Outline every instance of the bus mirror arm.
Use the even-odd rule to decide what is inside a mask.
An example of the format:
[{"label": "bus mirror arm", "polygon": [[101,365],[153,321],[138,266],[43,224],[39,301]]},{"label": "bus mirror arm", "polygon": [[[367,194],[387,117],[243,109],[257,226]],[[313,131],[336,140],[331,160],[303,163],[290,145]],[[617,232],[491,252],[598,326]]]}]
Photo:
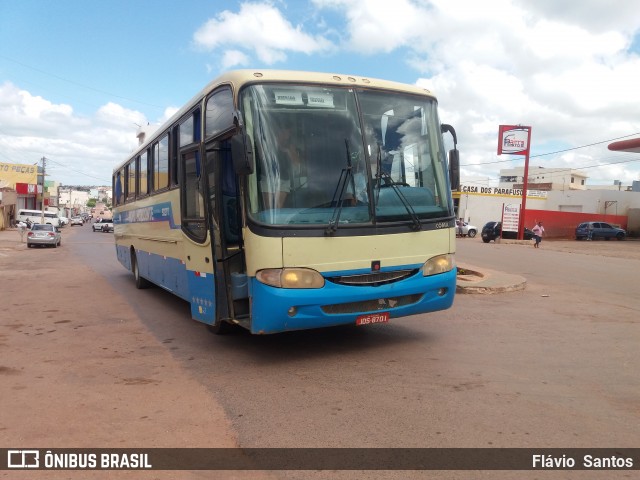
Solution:
[{"label": "bus mirror arm", "polygon": [[448,124],[441,124],[441,133],[449,132],[452,135],[455,148],[449,151],[449,170],[451,189],[456,192],[460,187],[460,167],[459,152],[457,149],[457,136],[454,128]]},{"label": "bus mirror arm", "polygon": [[231,138],[231,150],[233,163],[235,172],[239,175],[247,175],[253,173],[254,169],[254,157],[250,141],[247,139],[243,129],[238,129],[237,133]]},{"label": "bus mirror arm", "polygon": [[454,145],[454,149],[457,149],[457,136],[455,130],[451,125],[447,124],[441,124],[441,131],[442,133],[446,133],[448,132],[452,134]]}]

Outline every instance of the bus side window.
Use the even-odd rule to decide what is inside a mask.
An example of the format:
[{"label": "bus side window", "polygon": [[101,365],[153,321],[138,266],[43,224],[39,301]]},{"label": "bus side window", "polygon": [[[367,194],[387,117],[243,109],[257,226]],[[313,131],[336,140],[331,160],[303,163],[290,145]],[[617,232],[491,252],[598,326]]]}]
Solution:
[{"label": "bus side window", "polygon": [[138,164],[137,168],[138,172],[138,196],[142,197],[147,195],[149,191],[148,184],[149,175],[148,172],[149,165],[148,158],[148,151],[144,151],[138,158]]},{"label": "bus side window", "polygon": [[206,238],[204,199],[201,190],[201,185],[200,176],[201,172],[200,155],[198,151],[190,151],[190,152],[182,154],[181,183],[182,190],[181,195],[182,199],[181,203],[182,213],[182,228],[194,241],[205,242]]},{"label": "bus side window", "polygon": [[222,193],[224,213],[223,211],[224,233],[227,244],[236,244],[239,242],[240,230],[240,224],[238,212],[238,197],[237,178],[234,170],[231,152],[231,144],[228,140],[221,143],[222,149],[221,153],[222,167]]},{"label": "bus side window", "polygon": [[213,218],[214,225],[220,229],[220,233],[226,246],[238,245],[240,236],[240,221],[238,197],[239,196],[237,180],[232,159],[230,141],[226,140],[219,142],[212,142],[207,145],[207,164],[206,169],[208,173],[208,199]]},{"label": "bus side window", "polygon": [[[222,234],[227,245],[238,243],[240,234],[238,212],[238,195],[236,178],[231,155],[231,145],[229,140],[223,140],[212,143],[212,151],[215,152],[211,169],[216,168],[212,165],[219,162],[221,174],[220,187],[222,204],[220,211],[222,216],[221,221]],[[233,97],[231,89],[227,87],[222,87],[214,92],[207,100],[205,119],[205,134],[207,138],[221,138],[236,128],[233,122]]]},{"label": "bus side window", "polygon": [[179,130],[179,126],[176,125],[172,130],[169,137],[169,142],[170,160],[169,167],[170,185],[171,187],[175,186],[179,184],[178,171],[178,155],[179,147],[178,140]]},{"label": "bus side window", "polygon": [[231,90],[224,86],[223,88],[215,92],[207,101],[206,114],[205,118],[206,138],[218,137],[223,133],[235,128],[233,121],[233,98]]},{"label": "bus side window", "polygon": [[123,174],[122,170],[121,170],[117,172],[115,182],[115,194],[116,204],[121,206],[124,202],[124,192],[122,182],[122,174]]},{"label": "bus side window", "polygon": [[160,141],[155,143],[153,149],[154,152],[153,157],[153,167],[152,172],[153,178],[152,187],[154,191],[158,191],[167,188],[169,184],[169,135],[167,134],[160,139]]},{"label": "bus side window", "polygon": [[136,171],[135,158],[129,162],[125,168],[126,176],[127,176],[126,183],[126,189],[125,191],[126,201],[134,201],[136,194]]}]

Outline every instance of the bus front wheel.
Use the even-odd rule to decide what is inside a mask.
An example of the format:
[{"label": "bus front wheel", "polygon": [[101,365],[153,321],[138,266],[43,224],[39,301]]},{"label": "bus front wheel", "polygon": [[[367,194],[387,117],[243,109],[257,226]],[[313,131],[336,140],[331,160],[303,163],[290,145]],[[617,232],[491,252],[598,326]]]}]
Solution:
[{"label": "bus front wheel", "polygon": [[218,319],[215,323],[211,325],[207,325],[208,330],[213,333],[217,335],[223,335],[231,332],[234,326],[228,322],[221,319]]},{"label": "bus front wheel", "polygon": [[139,269],[136,256],[134,252],[132,252],[131,261],[132,265],[132,269],[135,281],[136,289],[145,289],[150,287],[151,283],[140,275]]}]

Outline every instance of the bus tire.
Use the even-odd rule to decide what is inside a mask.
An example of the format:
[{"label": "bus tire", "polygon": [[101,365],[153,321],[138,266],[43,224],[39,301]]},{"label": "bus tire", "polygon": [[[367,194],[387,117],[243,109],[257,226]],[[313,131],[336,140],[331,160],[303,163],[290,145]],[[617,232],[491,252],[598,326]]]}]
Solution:
[{"label": "bus tire", "polygon": [[212,333],[218,335],[224,335],[229,333],[233,330],[233,325],[226,321],[218,319],[218,321],[211,325],[207,325],[207,329]]},{"label": "bus tire", "polygon": [[140,275],[139,269],[135,252],[132,251],[131,260],[132,267],[132,271],[134,276],[136,288],[139,289],[145,289],[150,287],[151,283]]}]

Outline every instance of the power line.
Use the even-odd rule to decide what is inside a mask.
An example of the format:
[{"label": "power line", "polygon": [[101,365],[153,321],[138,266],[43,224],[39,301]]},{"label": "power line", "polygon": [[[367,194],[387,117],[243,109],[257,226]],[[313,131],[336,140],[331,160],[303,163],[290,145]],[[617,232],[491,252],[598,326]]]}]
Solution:
[{"label": "power line", "polygon": [[[576,147],[545,153],[535,155],[531,155],[530,158],[534,158],[538,157],[551,155],[579,149],[598,145],[638,135],[640,135],[640,131],[635,133],[615,138],[594,143]],[[476,164],[461,164],[461,166],[474,166],[487,165],[501,163],[505,163],[515,161],[511,158],[506,160],[499,160],[491,162],[484,162]]]},{"label": "power line", "polygon": [[73,81],[69,79],[42,70],[23,63],[19,61],[9,58],[3,55],[0,55],[1,58],[37,72],[41,73],[60,80],[92,91],[123,100],[159,109],[164,111],[164,107],[118,95]]},{"label": "power line", "polygon": [[[640,161],[640,157],[634,159],[624,160],[606,163],[575,168],[571,168],[555,167],[556,168],[566,170],[585,170],[593,168],[598,168],[617,164],[637,162]],[[496,177],[489,177],[485,180],[469,181],[464,183],[475,184],[484,184],[489,181],[494,180],[499,180],[500,176]],[[563,176],[566,173],[560,172],[548,172],[549,179],[550,178]],[[530,172],[529,178],[536,174],[536,172]]]},{"label": "power line", "polygon": [[[93,179],[98,180],[101,182],[105,182],[105,180],[74,169],[64,164],[51,159],[50,157],[46,157],[48,161],[73,172]],[[7,156],[4,152],[0,151],[0,155],[4,157],[11,163],[15,162]],[[34,150],[30,150],[26,149],[21,151],[27,152],[31,152],[40,155],[42,152]],[[13,136],[9,134],[0,129],[0,135],[7,137]],[[112,180],[108,180],[105,184],[110,184]]]},{"label": "power line", "polygon": [[533,155],[529,157],[531,158],[561,153],[565,152],[593,146],[611,142],[617,140],[621,139],[626,138],[640,134],[640,131],[632,134],[608,140],[606,140],[586,145],[571,148],[558,151],[541,154]]},{"label": "power line", "polygon": [[[85,173],[74,169],[70,167],[59,162],[55,161],[50,158],[48,158],[49,161],[59,166],[67,169],[71,171],[87,177],[90,178],[101,181],[101,182],[105,182],[105,180]],[[112,180],[110,180],[105,184],[110,184]]]}]

